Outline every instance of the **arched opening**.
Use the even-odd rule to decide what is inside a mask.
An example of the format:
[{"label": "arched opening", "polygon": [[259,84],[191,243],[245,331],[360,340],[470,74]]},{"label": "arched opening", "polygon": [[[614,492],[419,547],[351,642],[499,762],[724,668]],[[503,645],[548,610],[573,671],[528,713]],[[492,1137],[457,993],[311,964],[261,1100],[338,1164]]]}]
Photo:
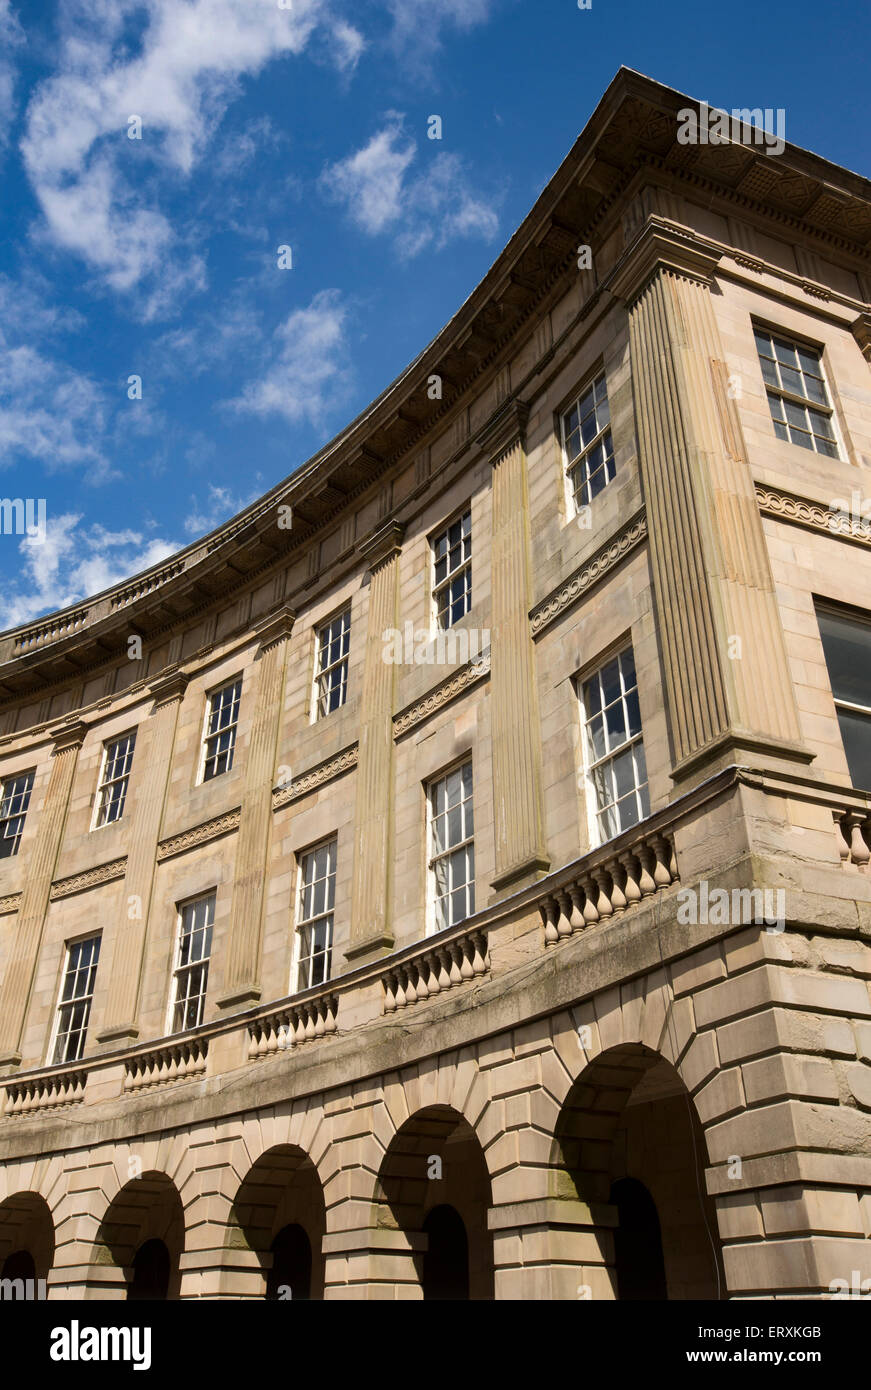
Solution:
[{"label": "arched opening", "polygon": [[235,1272],[238,1296],[274,1300],[319,1300],[323,1298],[324,1270],[322,1247],[326,1224],[326,1211],[321,1182],[313,1163],[301,1149],[290,1145],[278,1145],[267,1151],[254,1163],[239,1188],[232,1209],[227,1245],[252,1251],[258,1256],[256,1267]]},{"label": "arched opening", "polygon": [[[0,1278],[9,1279],[47,1281],[54,1260],[55,1248],[54,1225],[49,1207],[42,1196],[33,1192],[13,1194],[0,1204]],[[39,1291],[30,1296],[39,1297]]]},{"label": "arched opening", "polygon": [[693,1101],[678,1072],[665,1059],[640,1044],[625,1044],[600,1054],[580,1075],[566,1098],[557,1127],[555,1194],[576,1197],[590,1209],[599,1255],[585,1267],[578,1284],[588,1284],[594,1297],[715,1300],[727,1296],[715,1209],[705,1184],[706,1149],[703,1131]]},{"label": "arched opening", "polygon": [[112,1264],[117,1266],[128,1300],[177,1300],[180,1292],[180,1261],[185,1239],[184,1212],[178,1190],[167,1175],[151,1170],[126,1183],[111,1202],[98,1230],[94,1263],[101,1265]]},{"label": "arched opening", "polygon": [[127,1299],[133,1301],[149,1300],[154,1301],[167,1300],[168,1295],[171,1267],[169,1250],[162,1239],[153,1238],[144,1242],[138,1249],[133,1258],[132,1277],[128,1286]]},{"label": "arched opening", "polygon": [[422,1260],[422,1283],[424,1300],[469,1300],[469,1246],[465,1226],[458,1212],[450,1205],[442,1204],[431,1209],[423,1221],[423,1229],[428,1241]]},{"label": "arched opening", "polygon": [[614,1234],[617,1295],[620,1300],[666,1300],[667,1289],[659,1219],[655,1203],[644,1184],[633,1178],[621,1178],[611,1186],[610,1202],[617,1208],[617,1223]]},{"label": "arched opening", "polygon": [[266,1300],[280,1300],[290,1298],[298,1302],[311,1300],[312,1254],[310,1241],[303,1227],[295,1223],[282,1227],[271,1244],[272,1266],[268,1273]]},{"label": "arched opening", "polygon": [[433,1106],[409,1118],[394,1135],[380,1168],[372,1222],[373,1227],[399,1229],[408,1236],[414,1273],[424,1299],[490,1299],[494,1297],[493,1247],[486,1219],[491,1202],[490,1179],[480,1142],[467,1120],[447,1106]]}]

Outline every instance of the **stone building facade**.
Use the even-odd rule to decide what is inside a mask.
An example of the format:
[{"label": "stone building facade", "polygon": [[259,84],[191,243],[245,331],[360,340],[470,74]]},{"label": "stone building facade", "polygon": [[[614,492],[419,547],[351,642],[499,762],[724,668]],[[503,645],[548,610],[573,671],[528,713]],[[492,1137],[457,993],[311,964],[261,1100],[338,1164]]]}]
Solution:
[{"label": "stone building facade", "polygon": [[871,183],[790,145],[776,156],[750,139],[687,145],[677,138],[686,97],[621,69],[567,158],[479,287],[408,370],[312,461],[229,524],[133,581],[0,639],[0,1277],[46,1278],[49,1298],[601,1299],[826,1296],[871,1268],[871,494]]}]

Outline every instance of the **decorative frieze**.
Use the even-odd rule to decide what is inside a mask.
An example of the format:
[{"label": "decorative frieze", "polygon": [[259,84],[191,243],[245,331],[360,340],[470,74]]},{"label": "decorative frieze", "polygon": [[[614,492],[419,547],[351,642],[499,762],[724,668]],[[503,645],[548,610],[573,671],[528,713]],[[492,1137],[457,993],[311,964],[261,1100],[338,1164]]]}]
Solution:
[{"label": "decorative frieze", "polygon": [[197,846],[238,830],[241,817],[241,808],[237,808],[160,842],[157,847],[157,861],[163,861]]},{"label": "decorative frieze", "polygon": [[763,514],[817,531],[822,531],[865,546],[871,546],[871,523],[856,518],[843,511],[830,508],[821,503],[760,484],[756,484],[756,496],[759,509]]},{"label": "decorative frieze", "polygon": [[330,759],[326,760],[299,777],[292,780],[290,784],[274,788],[272,794],[272,806],[273,812],[307,794],[324,784],[342,775],[357,765],[359,753],[359,744],[355,742]]},{"label": "decorative frieze", "polygon": [[394,737],[398,739],[454,699],[490,674],[490,652],[488,651],[463,667],[422,698],[395,715],[393,719]]},{"label": "decorative frieze", "polygon": [[124,878],[127,862],[127,856],[120,858],[53,882],[50,891],[50,900],[55,901],[120,878]]},{"label": "decorative frieze", "polygon": [[21,901],[22,894],[19,892],[0,897],[0,915],[5,915],[14,913],[19,910]]},{"label": "decorative frieze", "polygon": [[646,517],[639,513],[621,533],[603,547],[571,576],[553,593],[533,610],[531,618],[531,629],[533,636],[537,636],[557,618],[597,584],[629,553],[646,540],[648,531]]}]

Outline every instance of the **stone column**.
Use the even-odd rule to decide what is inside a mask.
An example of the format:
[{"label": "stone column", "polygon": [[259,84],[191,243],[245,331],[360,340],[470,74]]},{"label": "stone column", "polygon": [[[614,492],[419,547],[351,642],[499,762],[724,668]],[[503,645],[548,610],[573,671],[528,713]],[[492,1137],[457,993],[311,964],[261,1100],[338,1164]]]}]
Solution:
[{"label": "stone column", "polygon": [[226,947],[226,970],[224,992],[217,1002],[222,1009],[240,1009],[255,1003],[261,996],[260,978],[265,884],[272,823],[272,791],[284,689],[287,646],[295,615],[286,605],[255,628],[261,642],[255,660],[258,673],[253,692],[254,714],[248,751],[235,865],[231,918]]},{"label": "stone column", "polygon": [[54,745],[50,778],[41,810],[34,844],[26,865],[26,877],[8,960],[0,991],[0,1071],[7,1074],[21,1063],[21,1043],[39,958],[51,884],[55,874],[64,832],[69,801],[78,754],[86,732],[86,725],[77,721],[53,732]]},{"label": "stone column", "polygon": [[674,759],[673,776],[678,780],[719,758],[723,763],[746,759],[748,753],[806,764],[813,756],[801,746],[799,722],[771,569],[737,411],[728,389],[729,377],[712,302],[712,287],[719,254],[705,242],[651,214],[610,277],[607,287],[627,304],[640,468],[648,514],[651,561]]},{"label": "stone column", "polygon": [[136,770],[135,797],[132,801],[130,843],[125,876],[122,921],[115,935],[105,1023],[97,1038],[98,1043],[115,1047],[135,1040],[139,1033],[138,1012],[148,923],[156,865],[156,856],[171,770],[178,713],[188,679],[177,667],[161,674],[150,686],[154,704],[150,718],[138,731],[134,762]]},{"label": "stone column", "polygon": [[369,598],[358,757],[350,944],[345,956],[350,962],[391,949],[394,941],[391,919],[393,850],[394,750],[392,719],[395,695],[396,668],[384,660],[386,630],[397,627],[399,560],[403,528],[395,521],[388,521],[360,549],[369,564]]},{"label": "stone column", "polygon": [[488,1225],[493,1234],[495,1285],[496,1300],[531,1300],[562,1301],[615,1300],[613,1228],[618,1224],[616,1208],[605,1204],[590,1206],[575,1199],[541,1198],[490,1207]]},{"label": "stone column", "polygon": [[522,888],[542,876],[550,866],[544,845],[540,723],[536,683],[535,658],[528,617],[531,604],[531,560],[525,434],[528,406],[513,397],[500,406],[476,442],[490,457],[493,469],[491,574],[492,578],[491,665],[493,799],[495,830],[495,876],[491,884],[497,895]]}]

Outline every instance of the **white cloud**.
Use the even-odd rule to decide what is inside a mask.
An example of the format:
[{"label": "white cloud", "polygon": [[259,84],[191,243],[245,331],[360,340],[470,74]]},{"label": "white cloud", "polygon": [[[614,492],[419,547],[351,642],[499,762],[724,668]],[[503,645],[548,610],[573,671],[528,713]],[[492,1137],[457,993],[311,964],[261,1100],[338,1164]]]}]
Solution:
[{"label": "white cloud", "polygon": [[350,388],[349,352],[346,331],[348,308],[343,304],[338,290],[330,289],[317,293],[307,308],[296,310],[276,329],[271,357],[261,377],[245,386],[242,395],[229,403],[235,410],[263,415],[278,414],[293,424],[306,420],[319,429],[328,413],[343,402]]},{"label": "white cloud", "polygon": [[5,144],[7,131],[15,113],[15,90],[17,71],[13,56],[14,50],[23,44],[23,34],[19,23],[11,7],[11,0],[0,0],[0,148]]},{"label": "white cloud", "polygon": [[41,463],[50,471],[72,465],[86,468],[89,481],[101,481],[116,476],[97,442],[103,436],[106,420],[106,408],[102,393],[93,381],[82,373],[45,357],[29,346],[5,347],[0,344],[0,467],[24,459]]},{"label": "white cloud", "polygon": [[417,68],[424,66],[441,45],[442,29],[453,26],[462,32],[488,20],[494,8],[494,0],[386,0],[386,6],[393,19],[391,42],[394,48]]},{"label": "white cloud", "polygon": [[445,151],[431,156],[427,170],[412,176],[408,173],[417,156],[416,142],[405,134],[401,116],[390,112],[386,124],[364,147],[323,171],[320,182],[325,195],[345,204],[351,219],[370,235],[390,231],[395,235],[397,252],[407,258],[415,256],[428,246],[440,249],[453,239],[476,236],[490,241],[499,230],[496,210],[474,193],[459,155]]},{"label": "white cloud", "polygon": [[[179,548],[177,544],[156,538],[147,541],[137,530],[110,532],[98,525],[82,525],[81,514],[65,513],[55,517],[47,516],[45,539],[40,542],[25,538],[18,543],[19,560],[17,580],[4,583],[0,596],[0,629],[7,629],[29,621],[40,614],[75,603],[159,562]],[[13,537],[0,537],[0,545],[14,545]]]},{"label": "white cloud", "polygon": [[367,45],[365,40],[358,30],[344,20],[338,19],[331,25],[331,35],[333,43],[331,58],[341,73],[350,73],[354,71]]},{"label": "white cloud", "polygon": [[[39,86],[29,108],[22,153],[52,241],[82,258],[116,290],[126,291],[157,271],[174,252],[182,259],[177,237],[165,215],[132,191],[130,174],[166,167],[187,176],[202,155],[243,77],[256,75],[272,58],[302,53],[321,18],[327,0],[295,0],[291,8],[281,9],[275,0],[142,0],[138,5],[101,2],[84,6],[69,0],[63,13],[65,27],[58,72]],[[200,287],[204,280],[201,260],[187,272],[176,266],[173,281],[148,307],[148,313],[162,312],[185,284]],[[135,52],[126,46],[125,26],[133,14],[145,16],[146,26]],[[129,117],[142,118],[142,142],[127,140]]]},{"label": "white cloud", "polygon": [[241,511],[258,497],[258,489],[253,490],[249,495],[236,497],[231,489],[210,484],[207,504],[203,506],[192,496],[193,509],[184,520],[185,531],[190,536],[202,536],[209,533],[230,517]]}]

